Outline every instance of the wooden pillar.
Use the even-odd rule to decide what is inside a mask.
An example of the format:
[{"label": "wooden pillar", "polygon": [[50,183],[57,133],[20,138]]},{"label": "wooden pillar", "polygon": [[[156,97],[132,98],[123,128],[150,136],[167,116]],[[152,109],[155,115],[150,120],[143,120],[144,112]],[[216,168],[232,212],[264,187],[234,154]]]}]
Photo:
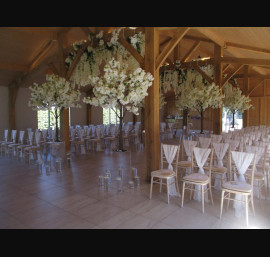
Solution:
[{"label": "wooden pillar", "polygon": [[9,100],[8,104],[9,108],[9,130],[15,130],[16,128],[16,124],[15,107],[16,99],[19,88],[17,84],[15,85],[13,84],[8,87],[8,92]]},{"label": "wooden pillar", "polygon": [[146,162],[146,168],[147,180],[150,181],[151,171],[159,169],[159,151],[160,153],[159,144],[159,69],[156,70],[156,63],[157,57],[159,53],[159,33],[158,28],[154,27],[145,27],[145,70],[153,75],[154,79],[152,86],[148,90],[148,95],[145,99],[145,140]]},{"label": "wooden pillar", "polygon": [[[249,66],[247,65],[246,64],[243,68],[243,94],[247,96],[247,94],[249,90],[249,77],[248,79]],[[248,115],[249,117],[249,110],[245,110],[247,111],[244,111],[243,116],[243,128],[247,127],[248,125],[249,127]]]},{"label": "wooden pillar", "polygon": [[[87,115],[86,119],[87,123],[87,125],[90,125],[92,122],[92,105],[88,104],[86,104],[87,111],[86,115]],[[88,97],[92,96],[93,92],[92,94],[92,89],[86,92],[86,96]]]},{"label": "wooden pillar", "polygon": [[[221,58],[223,55],[223,50],[219,45],[215,44],[214,47],[214,81],[217,86],[218,84],[221,89],[222,73],[222,67]],[[216,109],[212,109],[212,126],[213,134],[221,134],[222,130],[222,105],[221,108]]]},{"label": "wooden pillar", "polygon": [[[62,113],[60,117],[60,125],[61,123],[60,130],[60,135],[63,135],[63,139],[65,143],[65,149],[67,153],[70,152],[70,148],[69,131],[69,125],[70,127],[69,120],[69,108],[67,109],[63,109]],[[65,57],[64,51],[63,48],[63,33],[59,33],[57,38],[58,42],[58,46],[59,66],[59,76],[66,78],[68,80],[70,79],[66,77],[66,76]]]}]

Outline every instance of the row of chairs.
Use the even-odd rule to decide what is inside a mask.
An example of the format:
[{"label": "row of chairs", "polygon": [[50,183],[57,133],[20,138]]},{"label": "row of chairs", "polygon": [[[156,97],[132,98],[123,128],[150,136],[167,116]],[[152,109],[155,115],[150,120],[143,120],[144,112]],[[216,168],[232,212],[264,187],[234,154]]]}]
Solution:
[{"label": "row of chairs", "polygon": [[[191,190],[190,198],[194,190],[194,199],[202,200],[202,209],[204,213],[204,196],[206,192],[210,191],[211,201],[213,203],[211,187],[222,190],[222,204],[224,199],[230,200],[230,190],[237,190],[239,184],[229,182],[238,178],[235,173],[243,163],[239,167],[239,159],[237,162],[235,156],[239,153],[243,153],[241,158],[246,155],[256,156],[253,161],[254,168],[247,172],[245,177],[250,183],[251,187],[246,185],[245,191],[241,190],[240,194],[246,196],[250,196],[249,201],[251,201],[253,207],[253,190],[255,183],[252,182],[257,182],[257,189],[259,193],[259,197],[261,200],[261,189],[265,184],[265,176],[268,181],[269,166],[267,163],[267,147],[261,147],[246,145],[243,152],[238,149],[232,149],[229,143],[221,143],[213,142],[206,147],[198,141],[187,140],[183,139],[181,145],[171,145],[161,144],[161,169],[157,171],[153,171],[151,174],[150,200],[152,196],[152,186],[156,183],[160,184],[160,191],[163,184],[162,181],[165,179],[167,187],[168,201],[169,204],[170,187],[174,186],[179,193],[178,184],[178,174],[180,171],[180,180],[183,184],[182,191],[182,199],[181,206],[183,206],[184,196],[184,191],[188,189]],[[172,169],[165,169],[164,162],[168,164]],[[266,189],[266,198],[269,192]],[[181,154],[187,158],[181,158]],[[216,181],[212,186],[212,180]],[[227,192],[224,197],[224,192]],[[247,198],[245,202],[247,205]],[[245,165],[249,163],[247,161]],[[193,172],[197,169],[197,172]],[[164,150],[168,148],[169,150]]]},{"label": "row of chairs", "polygon": [[[88,126],[83,126],[70,127],[70,141],[73,148],[75,152],[85,154],[86,150],[90,150],[90,149],[94,150],[99,151],[105,148],[109,148],[114,149],[117,145],[119,134],[119,125],[110,124],[106,125],[103,124],[94,126],[92,124]],[[123,125],[123,142],[126,147],[129,147],[130,143],[132,142],[136,144],[139,142],[140,134],[140,127],[141,125],[139,121],[135,125],[127,123]]]}]

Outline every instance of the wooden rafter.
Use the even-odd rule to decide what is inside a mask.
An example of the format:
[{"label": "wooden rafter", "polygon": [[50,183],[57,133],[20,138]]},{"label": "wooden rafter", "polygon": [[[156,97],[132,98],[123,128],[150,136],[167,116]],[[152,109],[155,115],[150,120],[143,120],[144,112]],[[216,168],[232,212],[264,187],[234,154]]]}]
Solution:
[{"label": "wooden rafter", "polygon": [[28,71],[28,67],[23,65],[17,64],[13,64],[0,62],[0,69],[4,70],[19,71],[26,72]]},{"label": "wooden rafter", "polygon": [[192,67],[197,71],[204,77],[202,78],[205,78],[207,82],[211,84],[213,83],[213,79],[211,78],[202,70],[201,69],[196,63],[192,63]]},{"label": "wooden rafter", "polygon": [[82,45],[82,46],[77,53],[73,61],[66,74],[66,79],[69,80],[71,76],[79,61],[85,50],[90,44],[91,42],[88,41],[88,42]]},{"label": "wooden rafter", "polygon": [[235,63],[240,64],[255,65],[259,66],[262,65],[269,66],[270,64],[270,59],[263,59],[249,58],[245,58],[227,57],[221,57],[221,62],[226,63]]},{"label": "wooden rafter", "polygon": [[223,73],[229,68],[230,64],[225,64],[223,68],[223,72],[222,70]]},{"label": "wooden rafter", "polygon": [[144,59],[135,48],[131,46],[131,45],[125,38],[121,37],[120,36],[118,40],[119,42],[119,43],[125,47],[127,51],[129,51],[134,58],[139,62],[141,68],[142,67],[144,66]]},{"label": "wooden rafter", "polygon": [[57,69],[53,63],[48,63],[47,65],[54,74],[59,75],[59,73]]},{"label": "wooden rafter", "polygon": [[202,41],[196,41],[191,47],[190,49],[182,59],[181,62],[185,62],[188,61],[188,60],[192,54],[196,51],[199,46],[201,42]]},{"label": "wooden rafter", "polygon": [[252,89],[247,92],[247,96],[248,96],[257,88],[261,85],[262,82],[263,84],[264,80],[265,79],[261,79],[259,83],[252,88]]},{"label": "wooden rafter", "polygon": [[156,62],[156,69],[160,69],[159,68],[166,59],[171,52],[174,48],[181,40],[188,31],[191,28],[187,27],[182,27],[177,29],[173,37],[166,45],[162,51],[158,56]]},{"label": "wooden rafter", "polygon": [[52,47],[54,42],[53,40],[49,40],[47,43],[40,51],[37,55],[32,61],[29,66],[29,71],[31,71],[49,51]]},{"label": "wooden rafter", "polygon": [[235,43],[231,42],[225,42],[225,46],[226,48],[229,47],[239,48],[255,52],[265,53],[266,54],[270,54],[270,49],[267,49],[258,47],[250,46],[242,44]]},{"label": "wooden rafter", "polygon": [[241,64],[239,65],[233,70],[228,74],[227,75],[226,77],[222,79],[221,84],[221,89],[224,85],[224,84],[232,78],[232,77],[245,65]]}]

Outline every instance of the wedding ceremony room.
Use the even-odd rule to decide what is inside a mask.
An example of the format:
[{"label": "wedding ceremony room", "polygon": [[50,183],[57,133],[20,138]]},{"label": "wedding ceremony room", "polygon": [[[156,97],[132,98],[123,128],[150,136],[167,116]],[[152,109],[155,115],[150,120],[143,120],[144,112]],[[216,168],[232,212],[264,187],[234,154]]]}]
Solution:
[{"label": "wedding ceremony room", "polygon": [[270,229],[270,67],[270,27],[0,27],[0,229]]}]

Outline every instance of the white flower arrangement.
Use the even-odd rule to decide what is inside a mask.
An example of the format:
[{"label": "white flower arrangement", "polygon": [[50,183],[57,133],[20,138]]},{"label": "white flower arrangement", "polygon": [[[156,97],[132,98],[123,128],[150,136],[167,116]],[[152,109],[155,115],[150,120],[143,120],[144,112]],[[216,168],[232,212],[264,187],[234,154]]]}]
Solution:
[{"label": "white flower arrangement", "polygon": [[225,96],[223,100],[223,106],[227,108],[233,113],[237,112],[235,111],[243,112],[246,110],[247,110],[253,106],[250,103],[251,99],[248,97],[244,95],[242,95],[242,93],[241,89],[237,87],[233,87],[230,83],[226,83],[228,84],[224,85],[223,90]]},{"label": "white flower arrangement", "polygon": [[[129,70],[135,70],[140,67],[140,66],[136,59],[132,56],[129,53],[118,41],[119,35],[121,28],[112,31],[110,38],[105,40],[103,31],[101,31],[96,35],[90,32],[88,39],[90,45],[85,50],[85,51],[73,72],[71,76],[70,80],[75,83],[79,86],[85,86],[90,84],[89,75],[94,76],[99,76],[100,72],[100,66],[104,61],[106,65],[112,58],[112,57],[116,57],[119,61],[125,61],[128,65]],[[143,56],[144,52],[144,36],[140,33],[134,35],[132,40],[133,44],[135,44],[140,47],[140,52]],[[69,54],[65,61],[67,69],[69,68],[73,61],[77,53],[75,52]],[[73,44],[75,51],[80,49],[84,41],[78,41]]]},{"label": "white flower arrangement", "polygon": [[129,41],[132,46],[140,53],[143,58],[145,54],[145,35],[140,32],[135,34],[134,35],[129,37]]},{"label": "white flower arrangement", "polygon": [[90,82],[94,86],[93,90],[94,96],[93,98],[86,97],[82,100],[86,103],[96,106],[100,106],[104,108],[120,108],[120,106],[125,106],[127,110],[138,116],[139,105],[148,94],[147,92],[148,88],[152,85],[153,77],[150,73],[146,73],[143,69],[139,68],[132,72],[127,72],[127,65],[119,62],[113,58],[104,68],[104,77],[89,76]]},{"label": "white flower arrangement", "polygon": [[36,83],[29,87],[32,92],[28,105],[34,110],[51,110],[54,106],[55,110],[53,114],[54,114],[56,121],[56,137],[58,141],[58,119],[63,109],[74,107],[78,108],[82,106],[79,104],[81,92],[75,89],[75,85],[70,84],[66,79],[53,74],[54,75],[46,75],[46,82],[40,85]]}]

